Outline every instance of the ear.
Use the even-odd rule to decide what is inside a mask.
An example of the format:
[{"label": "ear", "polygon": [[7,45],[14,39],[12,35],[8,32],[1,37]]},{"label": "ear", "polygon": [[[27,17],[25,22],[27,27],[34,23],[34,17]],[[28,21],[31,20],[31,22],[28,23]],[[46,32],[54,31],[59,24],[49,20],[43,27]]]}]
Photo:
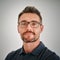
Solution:
[{"label": "ear", "polygon": [[43,31],[44,27],[44,25],[41,25],[40,27],[41,33]]}]

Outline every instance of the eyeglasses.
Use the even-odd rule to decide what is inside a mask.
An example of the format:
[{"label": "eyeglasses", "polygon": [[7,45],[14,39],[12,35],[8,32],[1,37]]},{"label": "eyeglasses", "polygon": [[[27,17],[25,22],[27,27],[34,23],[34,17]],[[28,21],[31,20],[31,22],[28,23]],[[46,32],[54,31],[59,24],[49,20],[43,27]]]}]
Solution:
[{"label": "eyeglasses", "polygon": [[34,21],[29,22],[23,21],[22,22],[18,22],[19,26],[23,28],[27,27],[29,23],[32,28],[37,28],[40,24],[41,26],[40,22]]}]

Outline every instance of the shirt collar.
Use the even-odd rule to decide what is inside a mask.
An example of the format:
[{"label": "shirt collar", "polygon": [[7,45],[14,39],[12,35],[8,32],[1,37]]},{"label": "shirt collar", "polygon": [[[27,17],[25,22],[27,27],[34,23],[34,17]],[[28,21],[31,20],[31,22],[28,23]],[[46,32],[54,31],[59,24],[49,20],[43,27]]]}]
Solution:
[{"label": "shirt collar", "polygon": [[[38,55],[42,50],[43,48],[44,50],[45,46],[41,41],[40,44],[30,53],[34,55]],[[20,50],[19,54],[25,53],[23,48],[23,46]]]},{"label": "shirt collar", "polygon": [[41,41],[40,43],[32,52],[33,55],[39,55],[39,54],[45,47],[45,46]]},{"label": "shirt collar", "polygon": [[19,54],[25,53],[24,52],[23,46],[20,50]]}]

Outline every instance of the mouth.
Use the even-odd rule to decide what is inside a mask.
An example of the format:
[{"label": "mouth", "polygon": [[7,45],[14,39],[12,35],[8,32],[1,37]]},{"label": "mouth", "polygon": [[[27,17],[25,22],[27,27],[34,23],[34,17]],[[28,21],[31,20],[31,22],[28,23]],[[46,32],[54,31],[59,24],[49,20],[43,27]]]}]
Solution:
[{"label": "mouth", "polygon": [[34,34],[29,32],[27,33],[26,34],[25,32],[24,37],[29,39],[30,38],[34,37]]},{"label": "mouth", "polygon": [[31,32],[27,32],[23,34],[23,36],[24,40],[29,41],[33,40],[35,35],[35,34]]},{"label": "mouth", "polygon": [[27,33],[24,34],[26,35],[30,35],[34,33],[27,32]]},{"label": "mouth", "polygon": [[22,35],[22,40],[27,43],[34,42],[38,39],[36,39],[36,34],[34,32],[28,31],[30,32],[24,32]]},{"label": "mouth", "polygon": [[31,35],[31,34],[35,35],[35,33],[30,31],[28,32],[24,32],[23,35]]}]

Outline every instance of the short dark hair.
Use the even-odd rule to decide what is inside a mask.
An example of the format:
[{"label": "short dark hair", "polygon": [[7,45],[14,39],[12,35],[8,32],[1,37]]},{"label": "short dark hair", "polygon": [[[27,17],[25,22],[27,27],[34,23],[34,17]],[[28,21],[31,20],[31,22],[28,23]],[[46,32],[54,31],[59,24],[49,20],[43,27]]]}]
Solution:
[{"label": "short dark hair", "polygon": [[41,25],[42,23],[42,17],[39,11],[33,6],[28,6],[26,7],[25,8],[18,16],[18,21],[19,23],[19,18],[20,18],[22,14],[27,13],[33,13],[37,14],[40,18]]}]

